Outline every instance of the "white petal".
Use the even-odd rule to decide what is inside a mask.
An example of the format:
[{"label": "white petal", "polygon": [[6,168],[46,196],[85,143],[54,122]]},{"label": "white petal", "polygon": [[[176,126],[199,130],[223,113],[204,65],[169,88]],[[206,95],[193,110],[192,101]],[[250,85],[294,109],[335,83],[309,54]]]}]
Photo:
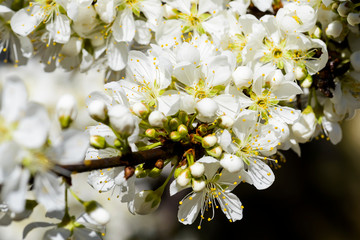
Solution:
[{"label": "white petal", "polygon": [[260,160],[255,161],[250,161],[250,164],[248,169],[248,173],[250,176],[253,182],[253,184],[258,190],[262,190],[267,188],[271,186],[275,179],[275,176],[271,169],[267,164]]},{"label": "white petal", "polygon": [[220,166],[220,161],[212,157],[208,156],[205,156],[201,158],[196,162],[203,163],[205,166],[205,171],[204,175],[209,179],[211,179],[215,174],[219,168]]},{"label": "white petal", "polygon": [[275,116],[283,121],[288,124],[292,124],[298,120],[300,118],[301,112],[300,110],[296,110],[292,108],[288,107],[280,106],[279,107],[271,108],[270,110],[270,114],[274,116]]},{"label": "white petal", "polygon": [[64,185],[60,185],[60,181],[53,173],[47,172],[38,173],[35,178],[34,185],[34,189],[37,201],[41,204],[45,206],[45,208],[49,211],[59,210],[63,210],[65,206],[64,197]]},{"label": "white petal", "polygon": [[68,239],[71,235],[71,233],[68,229],[62,228],[55,228],[46,231],[43,237],[43,240],[64,240]]},{"label": "white petal", "polygon": [[243,216],[242,211],[243,213],[242,204],[239,199],[235,194],[231,193],[224,192],[222,195],[222,197],[217,198],[220,204],[220,206],[222,210],[228,219],[233,220],[231,221],[241,220]]},{"label": "white petal", "polygon": [[2,197],[3,201],[7,203],[10,210],[16,213],[24,212],[26,198],[26,194],[28,183],[30,177],[30,173],[27,169],[23,169],[19,166],[17,166],[11,174],[4,184],[2,188]]},{"label": "white petal", "polygon": [[6,81],[3,87],[1,106],[1,113],[2,117],[4,117],[7,122],[12,122],[17,120],[25,114],[25,109],[27,101],[27,92],[25,86],[20,78],[16,76],[10,76]]},{"label": "white petal", "polygon": [[198,192],[200,193],[195,193],[191,195],[181,202],[183,203],[179,206],[178,217],[179,222],[180,222],[187,225],[193,223],[197,217],[204,203],[205,198],[204,200],[203,192]]},{"label": "white petal", "polygon": [[20,9],[20,10],[15,13],[11,19],[11,22],[10,22],[12,30],[16,33],[22,36],[26,36],[28,35],[35,30],[37,26],[41,23],[44,17],[45,16],[44,11],[39,5],[34,5],[33,7],[29,7],[30,11],[27,11],[27,8]]},{"label": "white petal", "polygon": [[135,35],[135,23],[132,12],[130,8],[125,8],[124,10],[120,12],[116,18],[112,26],[113,35],[115,40],[118,42],[125,41],[129,42],[132,41]]},{"label": "white petal", "polygon": [[30,103],[32,104],[28,104],[24,118],[21,119],[16,130],[13,135],[15,141],[21,145],[28,148],[37,148],[42,147],[45,143],[47,139],[50,125],[50,120],[46,111],[42,106],[34,103]]},{"label": "white petal", "polygon": [[328,121],[324,116],[322,119],[322,125],[327,135],[329,136],[331,143],[336,144],[340,142],[342,138],[342,131],[340,126],[339,123],[335,122]]},{"label": "white petal", "polygon": [[108,191],[113,188],[115,183],[114,180],[114,173],[115,169],[113,168],[109,170],[106,170],[100,171],[96,170],[91,172],[90,173],[88,176],[88,181],[87,179],[88,184],[98,191],[104,192]]},{"label": "white petal", "polygon": [[178,41],[180,41],[182,33],[181,30],[182,21],[174,20],[168,20],[161,23],[159,23],[159,26],[155,33],[156,41],[159,45],[171,47],[173,45]]},{"label": "white petal", "polygon": [[119,71],[125,68],[127,62],[128,56],[128,48],[126,43],[124,42],[116,42],[112,39],[109,44],[108,49],[106,52],[107,60],[108,58],[108,63],[110,68],[115,71]]},{"label": "white petal", "polygon": [[158,104],[158,110],[165,114],[165,116],[169,116],[174,114],[179,110],[180,106],[180,97],[177,93],[171,92],[165,92],[163,95],[157,98]]},{"label": "white petal", "polygon": [[135,23],[136,30],[134,38],[135,38],[136,42],[137,42],[140,44],[146,45],[150,43],[151,37],[152,36],[151,31],[147,23],[141,20],[136,20]]}]

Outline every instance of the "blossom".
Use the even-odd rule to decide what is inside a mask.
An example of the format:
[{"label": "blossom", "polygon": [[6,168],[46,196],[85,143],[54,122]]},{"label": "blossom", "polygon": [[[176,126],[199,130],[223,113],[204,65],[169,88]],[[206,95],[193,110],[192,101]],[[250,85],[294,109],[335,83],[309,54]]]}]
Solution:
[{"label": "blossom", "polygon": [[[195,162],[204,164],[205,168],[205,173],[204,171],[206,186],[200,191],[194,191],[189,194],[179,203],[178,220],[184,224],[192,224],[196,219],[199,213],[201,218],[199,227],[200,229],[201,222],[205,217],[205,211],[212,210],[212,216],[208,218],[208,222],[214,218],[214,209],[220,207],[226,216],[231,221],[242,220],[242,205],[239,199],[231,191],[243,180],[248,181],[247,175],[244,171],[240,171],[233,173],[231,173],[225,170],[220,171],[220,164],[218,160],[214,158],[204,156]],[[170,195],[173,195],[182,189],[177,186],[177,182],[173,181],[170,186]]]}]

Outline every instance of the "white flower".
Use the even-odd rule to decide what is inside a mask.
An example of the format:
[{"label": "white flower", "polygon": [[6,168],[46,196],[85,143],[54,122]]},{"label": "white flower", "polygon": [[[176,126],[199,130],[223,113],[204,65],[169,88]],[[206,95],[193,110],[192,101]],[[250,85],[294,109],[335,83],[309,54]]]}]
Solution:
[{"label": "white flower", "polygon": [[[201,226],[201,222],[205,217],[205,211],[211,208],[216,208],[220,207],[221,209],[229,220],[234,221],[242,219],[242,206],[240,201],[231,191],[243,180],[247,181],[248,179],[246,172],[242,171],[234,173],[230,173],[225,170],[219,172],[220,165],[219,161],[211,157],[203,157],[196,162],[201,163],[205,166],[205,187],[202,182],[195,183],[195,191],[187,195],[180,203],[178,214],[178,220],[184,224],[192,224],[200,213],[201,217],[200,224]],[[173,181],[170,186],[170,196],[175,194],[180,190],[184,188],[178,188],[176,181]],[[210,220],[214,218],[214,210],[213,215],[207,219]]]},{"label": "white flower", "polygon": [[22,65],[27,63],[27,59],[32,56],[33,52],[33,47],[31,42],[29,38],[17,35],[12,32],[9,22],[14,13],[11,9],[7,8],[6,6],[0,5],[0,39],[1,37],[0,44],[0,53],[4,52],[6,55],[5,62],[9,59],[16,65],[14,66]]},{"label": "white flower", "polygon": [[21,9],[15,13],[11,20],[11,26],[14,32],[22,36],[27,36],[37,28],[41,23],[46,23],[46,29],[49,34],[49,39],[53,39],[56,43],[65,43],[69,41],[71,32],[70,25],[70,21],[67,16],[61,13],[60,10],[61,5],[55,1],[38,1],[34,2],[30,2],[28,7]]},{"label": "white flower", "polygon": [[298,121],[293,124],[291,128],[294,136],[296,140],[300,143],[304,143],[308,141],[313,135],[315,133],[317,122],[315,115],[310,106],[308,106],[302,113]]},{"label": "white flower", "polygon": [[288,33],[297,32],[306,32],[312,29],[316,23],[317,17],[315,10],[310,6],[306,5],[302,5],[294,3],[290,3],[281,8],[280,8],[276,15],[276,19],[279,25],[284,31]]}]

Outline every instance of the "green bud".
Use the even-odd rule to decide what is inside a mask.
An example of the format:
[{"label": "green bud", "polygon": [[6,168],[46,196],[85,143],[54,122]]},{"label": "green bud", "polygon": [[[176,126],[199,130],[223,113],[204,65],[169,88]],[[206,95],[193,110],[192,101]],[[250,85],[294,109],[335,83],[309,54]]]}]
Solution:
[{"label": "green bud", "polygon": [[121,141],[118,139],[117,138],[114,142],[114,146],[118,148],[120,148],[122,145]]},{"label": "green bud", "polygon": [[182,125],[179,125],[177,129],[178,133],[182,136],[184,136],[188,134],[188,130],[186,126],[184,124],[180,124]]},{"label": "green bud", "polygon": [[203,124],[199,126],[198,129],[198,133],[202,136],[206,134],[207,130],[207,126]]},{"label": "green bud", "polygon": [[160,175],[162,171],[162,170],[156,167],[153,167],[155,168],[151,169],[148,175],[149,176],[153,178],[157,178],[156,177],[160,176]]},{"label": "green bud", "polygon": [[175,131],[174,131],[170,133],[170,138],[171,140],[176,142],[181,140],[182,138],[182,137],[179,132]]},{"label": "green bud", "polygon": [[176,118],[172,118],[169,122],[169,126],[172,131],[176,130],[181,123],[180,119]]},{"label": "green bud", "polygon": [[183,124],[187,124],[188,123],[190,119],[188,115],[185,111],[180,111],[178,115],[178,117]]},{"label": "green bud", "polygon": [[97,135],[94,135],[90,136],[90,145],[95,148],[98,149],[102,149],[106,148],[106,141],[104,137]]},{"label": "green bud", "polygon": [[145,135],[150,138],[156,138],[157,136],[156,130],[151,128],[152,129],[148,129],[145,131]]},{"label": "green bud", "polygon": [[211,156],[215,158],[220,158],[222,154],[222,148],[219,146],[215,146],[217,147],[214,147],[210,149],[206,149],[206,152]]}]

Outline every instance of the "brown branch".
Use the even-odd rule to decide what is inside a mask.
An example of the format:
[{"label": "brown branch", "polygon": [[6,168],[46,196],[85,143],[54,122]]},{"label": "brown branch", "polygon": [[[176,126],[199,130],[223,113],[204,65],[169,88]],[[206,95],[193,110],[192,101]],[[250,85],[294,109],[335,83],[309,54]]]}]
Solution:
[{"label": "brown branch", "polygon": [[[154,166],[157,160],[162,159],[168,159],[174,156],[179,154],[181,152],[182,146],[178,144],[173,144],[171,143],[164,146],[154,149],[130,153],[122,156],[118,156],[109,158],[105,158],[93,160],[84,160],[84,162],[80,164],[68,165],[57,165],[57,168],[74,173],[86,172],[94,170],[103,169],[122,166],[135,166],[139,164],[144,163],[148,166]],[[63,175],[69,175],[67,174],[63,174],[57,171],[58,174]]]}]

